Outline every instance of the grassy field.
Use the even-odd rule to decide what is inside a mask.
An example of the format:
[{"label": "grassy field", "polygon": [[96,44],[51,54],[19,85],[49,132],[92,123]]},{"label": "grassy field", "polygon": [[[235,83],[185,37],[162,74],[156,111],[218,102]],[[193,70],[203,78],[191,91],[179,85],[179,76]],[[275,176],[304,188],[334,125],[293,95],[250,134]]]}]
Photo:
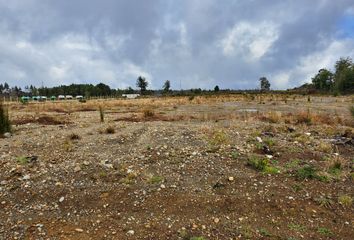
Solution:
[{"label": "grassy field", "polygon": [[353,239],[354,155],[354,119],[353,114],[354,96],[339,97],[286,95],[239,95],[146,98],[131,100],[118,99],[94,100],[81,103],[76,101],[33,103],[7,103],[13,130],[11,138],[0,138],[0,239],[222,239]]}]

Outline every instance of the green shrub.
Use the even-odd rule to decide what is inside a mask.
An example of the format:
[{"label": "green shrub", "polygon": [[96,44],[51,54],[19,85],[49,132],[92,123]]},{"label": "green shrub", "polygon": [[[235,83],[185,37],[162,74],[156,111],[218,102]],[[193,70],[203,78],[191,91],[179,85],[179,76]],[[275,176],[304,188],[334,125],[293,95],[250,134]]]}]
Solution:
[{"label": "green shrub", "polygon": [[2,103],[0,103],[0,135],[5,134],[3,133],[10,132],[11,130],[11,124],[9,119],[8,110],[4,107]]},{"label": "green shrub", "polygon": [[313,166],[307,165],[297,170],[297,175],[296,173],[297,178],[302,179],[300,180],[309,179],[314,179],[318,177],[317,172],[317,171]]}]

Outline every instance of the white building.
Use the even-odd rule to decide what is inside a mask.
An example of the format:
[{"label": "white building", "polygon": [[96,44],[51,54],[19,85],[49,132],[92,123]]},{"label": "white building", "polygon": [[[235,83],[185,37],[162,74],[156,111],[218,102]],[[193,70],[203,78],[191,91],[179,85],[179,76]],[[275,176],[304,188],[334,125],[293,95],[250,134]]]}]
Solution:
[{"label": "white building", "polygon": [[140,94],[122,94],[122,97],[124,97],[128,99],[134,99],[140,96]]}]

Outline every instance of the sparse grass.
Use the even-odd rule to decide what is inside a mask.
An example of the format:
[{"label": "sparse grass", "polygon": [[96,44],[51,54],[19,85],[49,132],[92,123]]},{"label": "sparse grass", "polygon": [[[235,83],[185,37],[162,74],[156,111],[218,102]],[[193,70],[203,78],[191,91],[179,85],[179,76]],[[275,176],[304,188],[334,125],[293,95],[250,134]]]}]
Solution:
[{"label": "sparse grass", "polygon": [[344,207],[351,207],[353,203],[353,198],[351,196],[347,195],[340,195],[338,198],[339,205],[340,204]]},{"label": "sparse grass", "polygon": [[64,151],[69,152],[73,150],[73,143],[69,140],[65,140],[63,144],[63,147]]},{"label": "sparse grass", "polygon": [[350,112],[352,117],[354,118],[354,105],[350,107]]},{"label": "sparse grass", "polygon": [[9,119],[8,109],[4,107],[4,106],[1,101],[0,104],[0,135],[1,135],[7,132],[11,132],[11,123]]},{"label": "sparse grass", "polygon": [[306,227],[302,225],[298,224],[296,224],[292,223],[288,225],[289,229],[290,229],[297,232],[302,232],[306,230]]},{"label": "sparse grass", "polygon": [[232,151],[231,154],[231,158],[235,160],[237,159],[239,155],[238,151],[234,150],[236,151]]}]

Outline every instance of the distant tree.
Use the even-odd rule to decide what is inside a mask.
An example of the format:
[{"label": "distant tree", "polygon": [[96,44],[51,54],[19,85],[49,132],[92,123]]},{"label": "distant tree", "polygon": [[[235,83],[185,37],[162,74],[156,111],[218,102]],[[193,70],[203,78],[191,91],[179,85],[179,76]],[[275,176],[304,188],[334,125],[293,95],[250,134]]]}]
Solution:
[{"label": "distant tree", "polygon": [[341,58],[337,61],[335,65],[334,84],[334,88],[335,92],[350,92],[354,91],[354,66],[353,62],[351,58],[347,57],[348,58]]},{"label": "distant tree", "polygon": [[262,77],[258,80],[260,81],[260,85],[261,91],[269,91],[270,89],[271,84],[270,84],[269,80],[265,77]]},{"label": "distant tree", "polygon": [[170,91],[170,89],[171,85],[169,80],[166,80],[163,86],[163,91],[166,92],[166,93]]},{"label": "distant tree", "polygon": [[139,89],[140,88],[141,95],[142,93],[143,95],[146,91],[148,84],[148,83],[145,78],[146,77],[139,76],[137,80],[136,85]]},{"label": "distant tree", "polygon": [[215,93],[216,92],[220,92],[218,91],[220,90],[218,85],[217,84],[214,88]]},{"label": "distant tree", "polygon": [[315,88],[319,90],[321,90],[328,91],[332,89],[333,85],[334,76],[333,73],[326,69],[320,69],[318,73],[312,78],[312,82]]},{"label": "distant tree", "polygon": [[10,88],[8,84],[8,83],[5,82],[4,85],[4,90],[9,90]]}]

